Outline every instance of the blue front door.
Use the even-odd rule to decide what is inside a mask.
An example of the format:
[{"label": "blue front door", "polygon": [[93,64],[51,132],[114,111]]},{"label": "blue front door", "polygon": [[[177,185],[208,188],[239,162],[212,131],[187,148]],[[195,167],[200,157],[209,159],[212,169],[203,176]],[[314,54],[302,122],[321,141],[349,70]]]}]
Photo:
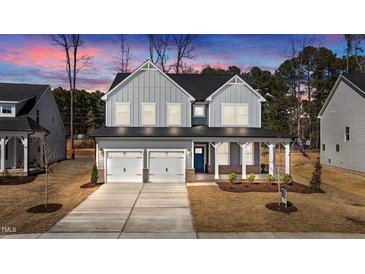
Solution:
[{"label": "blue front door", "polygon": [[204,148],[202,147],[195,147],[194,150],[194,164],[195,172],[204,172]]}]

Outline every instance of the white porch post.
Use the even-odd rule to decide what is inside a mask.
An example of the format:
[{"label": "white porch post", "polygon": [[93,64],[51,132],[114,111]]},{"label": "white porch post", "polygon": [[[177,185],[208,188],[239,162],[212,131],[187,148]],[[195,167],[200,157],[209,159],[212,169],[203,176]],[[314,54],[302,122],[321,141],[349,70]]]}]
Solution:
[{"label": "white porch post", "polygon": [[17,138],[18,137],[14,136],[13,141],[13,151],[14,149],[13,154],[13,168],[16,169],[17,157]]},{"label": "white porch post", "polygon": [[290,143],[289,145],[288,143],[284,145],[285,149],[285,172],[286,174],[290,174]]},{"label": "white porch post", "polygon": [[268,145],[269,149],[269,173],[270,175],[274,175],[274,144],[271,143]]},{"label": "white porch post", "polygon": [[241,158],[242,172],[241,177],[242,179],[246,179],[247,177],[246,164],[247,166],[247,147],[248,143],[240,144],[242,143],[237,142],[237,143],[241,148]]},{"label": "white porch post", "polygon": [[192,161],[191,165],[192,169],[196,168],[194,166],[194,141],[192,141],[191,150],[191,157]]},{"label": "white porch post", "polygon": [[96,166],[98,170],[99,168],[99,146],[96,140],[96,146],[95,148],[96,152],[95,150],[96,155],[95,160],[96,158]]},{"label": "white porch post", "polygon": [[214,179],[218,180],[219,178],[219,166],[218,162],[217,151],[219,147],[221,144],[222,143],[217,143],[215,144],[211,143],[211,144],[214,148],[214,165],[215,163],[214,172],[215,172]]},{"label": "white porch post", "polygon": [[0,143],[1,147],[1,161],[0,172],[4,172],[5,170],[5,137],[1,137]]},{"label": "white porch post", "polygon": [[24,172],[28,172],[28,136],[27,136],[26,137],[25,136],[23,140],[24,152]]}]

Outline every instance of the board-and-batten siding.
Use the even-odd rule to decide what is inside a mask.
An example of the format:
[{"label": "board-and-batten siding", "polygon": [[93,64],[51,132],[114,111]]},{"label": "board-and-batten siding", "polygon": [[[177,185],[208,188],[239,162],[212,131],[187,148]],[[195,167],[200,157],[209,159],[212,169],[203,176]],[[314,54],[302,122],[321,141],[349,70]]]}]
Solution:
[{"label": "board-and-batten siding", "polygon": [[142,126],[142,103],[156,103],[156,127],[164,127],[168,126],[166,117],[167,115],[167,103],[181,103],[181,126],[186,127],[191,126],[191,103],[187,95],[181,90],[169,79],[160,72],[156,70],[144,70],[146,71],[141,71],[135,76],[116,90],[113,93],[107,100],[107,110],[107,126],[119,126],[115,124],[115,104],[118,102],[130,102],[130,116],[131,122],[130,126],[134,127],[138,127]]},{"label": "board-and-batten siding", "polygon": [[[338,86],[324,112],[320,121],[321,135],[321,162],[325,164],[348,169],[365,172],[365,99],[344,82],[342,81]],[[350,125],[350,142],[345,142],[345,127]],[[336,153],[336,144],[340,144],[340,151]],[[323,151],[322,144],[325,144],[325,151]],[[331,163],[328,162],[330,158]]]},{"label": "board-and-batten siding", "polygon": [[246,127],[261,127],[261,104],[257,95],[252,92],[246,85],[242,84],[236,84],[232,85],[229,85],[215,95],[209,105],[210,115],[210,127],[221,127],[221,103],[248,104],[248,116],[249,123]]}]

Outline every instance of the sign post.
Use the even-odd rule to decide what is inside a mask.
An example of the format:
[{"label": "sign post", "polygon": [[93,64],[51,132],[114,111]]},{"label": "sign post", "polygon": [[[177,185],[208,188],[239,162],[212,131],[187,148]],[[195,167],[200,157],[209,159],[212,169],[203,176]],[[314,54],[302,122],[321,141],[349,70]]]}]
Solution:
[{"label": "sign post", "polygon": [[285,203],[285,207],[287,207],[287,192],[285,188],[281,187],[280,190],[281,196],[281,200],[284,205]]}]

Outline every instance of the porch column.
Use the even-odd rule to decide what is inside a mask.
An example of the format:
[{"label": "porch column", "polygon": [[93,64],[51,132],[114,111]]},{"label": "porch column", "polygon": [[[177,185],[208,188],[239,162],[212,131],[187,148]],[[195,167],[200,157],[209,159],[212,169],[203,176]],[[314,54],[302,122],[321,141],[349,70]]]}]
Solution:
[{"label": "porch column", "polygon": [[17,138],[15,135],[13,138],[13,151],[14,149],[13,154],[13,168],[16,169],[17,157]]},{"label": "porch column", "polygon": [[211,144],[214,148],[214,154],[215,158],[214,156],[215,163],[214,172],[215,172],[214,179],[218,180],[219,178],[219,166],[218,162],[217,151],[219,147],[222,144],[220,143],[214,143],[216,144],[211,143]]},{"label": "porch column", "polygon": [[241,177],[242,179],[246,179],[247,177],[246,164],[247,166],[247,149],[248,143],[244,143],[242,144],[238,142],[237,143],[241,148],[241,158],[242,172]]},{"label": "porch column", "polygon": [[286,174],[290,174],[290,144],[284,144],[285,150],[285,172]]},{"label": "porch column", "polygon": [[274,175],[274,149],[275,145],[271,143],[268,145],[269,149],[269,173],[270,175]]},{"label": "porch column", "polygon": [[23,138],[24,154],[24,172],[28,172],[28,136],[27,136]]},{"label": "porch column", "polygon": [[99,146],[97,142],[98,141],[95,141],[96,144],[95,147],[96,158],[95,156],[96,162],[96,166],[98,170],[99,168]]},{"label": "porch column", "polygon": [[194,148],[194,141],[192,141],[191,150],[191,157],[192,161],[191,168],[194,169],[195,168],[194,165],[194,151],[195,153]]},{"label": "porch column", "polygon": [[1,137],[0,141],[1,151],[1,161],[0,172],[4,172],[5,170],[5,137]]}]

